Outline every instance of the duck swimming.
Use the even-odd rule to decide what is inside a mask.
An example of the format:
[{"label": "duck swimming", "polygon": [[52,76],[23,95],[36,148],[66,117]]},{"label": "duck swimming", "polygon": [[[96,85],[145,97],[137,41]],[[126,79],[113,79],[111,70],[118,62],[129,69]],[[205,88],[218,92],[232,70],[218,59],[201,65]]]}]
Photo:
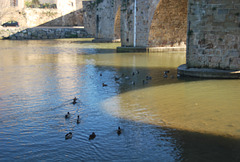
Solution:
[{"label": "duck swimming", "polygon": [[75,97],[73,100],[72,104],[76,104],[77,102],[76,103],[77,98]]},{"label": "duck swimming", "polygon": [[153,78],[150,76],[146,76],[146,80],[151,80]]},{"label": "duck swimming", "polygon": [[120,78],[116,76],[114,78],[115,81],[118,81]]},{"label": "duck swimming", "polygon": [[65,135],[65,139],[71,139],[72,137],[72,132],[70,132]]},{"label": "duck swimming", "polygon": [[165,73],[163,74],[167,74],[171,71],[167,70],[163,72]]},{"label": "duck swimming", "polygon": [[68,112],[65,116],[66,119],[70,117],[70,113]]},{"label": "duck swimming", "polygon": [[80,123],[80,119],[78,114],[77,123],[78,125]]},{"label": "duck swimming", "polygon": [[119,136],[122,132],[121,128],[119,126],[118,128],[117,133]]},{"label": "duck swimming", "polygon": [[90,135],[89,136],[89,140],[91,140],[95,138],[96,136],[94,132]]},{"label": "duck swimming", "polygon": [[165,73],[163,77],[166,78],[169,76],[166,74]]},{"label": "duck swimming", "polygon": [[108,86],[107,84],[103,83],[102,84],[103,87]]}]

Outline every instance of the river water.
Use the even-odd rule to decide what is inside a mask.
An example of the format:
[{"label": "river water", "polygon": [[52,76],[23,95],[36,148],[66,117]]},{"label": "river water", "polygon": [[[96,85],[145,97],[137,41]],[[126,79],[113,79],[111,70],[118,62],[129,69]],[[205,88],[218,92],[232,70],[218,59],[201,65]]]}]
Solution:
[{"label": "river water", "polygon": [[[207,80],[192,78],[177,78],[176,68],[180,65],[185,63],[185,53],[116,53],[115,48],[121,44],[91,43],[91,39],[66,39],[64,40],[27,41],[0,41],[0,161],[84,161],[221,161],[240,161],[240,111],[239,107],[240,85],[239,80]],[[73,133],[72,139],[65,140],[65,135],[69,132]],[[96,133],[96,138],[92,140],[87,139],[92,132]],[[77,104],[71,104],[73,97],[78,97]],[[119,136],[116,131],[119,125],[123,130]],[[68,120],[64,116],[68,111],[71,115]],[[167,78],[163,77],[166,70],[170,71]],[[80,124],[76,123],[78,114],[81,120]]]}]

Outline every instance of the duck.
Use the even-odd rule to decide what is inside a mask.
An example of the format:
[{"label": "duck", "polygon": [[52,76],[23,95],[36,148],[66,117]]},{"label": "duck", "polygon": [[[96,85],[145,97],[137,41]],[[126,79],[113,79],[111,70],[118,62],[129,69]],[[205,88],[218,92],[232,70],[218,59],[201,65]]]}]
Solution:
[{"label": "duck", "polygon": [[119,126],[118,128],[117,133],[119,136],[122,132],[121,128]]},{"label": "duck", "polygon": [[120,78],[116,76],[114,77],[115,81],[118,81]]},{"label": "duck", "polygon": [[77,123],[78,125],[80,123],[80,119],[78,114]]},{"label": "duck", "polygon": [[89,135],[89,140],[91,140],[95,138],[96,136],[96,135],[93,131],[91,135]]},{"label": "duck", "polygon": [[72,104],[76,104],[77,102],[76,103],[77,98],[75,97],[73,100]]},{"label": "duck", "polygon": [[135,81],[132,81],[131,84],[134,85],[135,85]]},{"label": "duck", "polygon": [[100,76],[102,76],[102,73],[100,73]]},{"label": "duck", "polygon": [[65,116],[66,119],[70,117],[70,113],[68,112]]},{"label": "duck", "polygon": [[153,78],[150,76],[146,76],[146,80],[151,80]]},{"label": "duck", "polygon": [[163,77],[166,78],[169,76],[166,74],[165,73]]},{"label": "duck", "polygon": [[65,139],[71,139],[72,137],[72,132],[70,132],[65,135]]},{"label": "duck", "polygon": [[163,74],[167,74],[171,71],[167,70],[163,72],[165,73]]},{"label": "duck", "polygon": [[149,84],[147,83],[149,82],[144,80],[142,81],[143,85],[145,84]]},{"label": "duck", "polygon": [[107,84],[103,83],[102,84],[103,87],[108,86]]},{"label": "duck", "polygon": [[132,76],[136,75],[134,74],[136,73],[132,72]]}]

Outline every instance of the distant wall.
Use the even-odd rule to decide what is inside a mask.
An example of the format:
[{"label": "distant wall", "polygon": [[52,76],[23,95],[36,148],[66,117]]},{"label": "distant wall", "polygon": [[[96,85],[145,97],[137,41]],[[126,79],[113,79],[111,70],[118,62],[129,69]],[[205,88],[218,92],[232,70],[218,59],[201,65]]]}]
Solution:
[{"label": "distant wall", "polygon": [[22,40],[31,40],[50,39],[70,38],[87,38],[91,37],[84,29],[78,28],[6,28],[0,27],[0,39]]},{"label": "distant wall", "polygon": [[21,9],[13,8],[8,8],[10,9],[4,11],[0,17],[0,22],[3,23],[12,20],[18,21],[21,27],[26,27],[45,26],[83,26],[83,12],[82,10],[78,10],[73,12],[71,12],[65,15],[59,10],[57,9],[50,9],[30,8]]},{"label": "distant wall", "polygon": [[83,26],[83,15],[82,10],[78,10],[64,15],[58,10],[56,9],[25,9],[26,16],[27,22],[26,26],[28,27],[41,26]]}]

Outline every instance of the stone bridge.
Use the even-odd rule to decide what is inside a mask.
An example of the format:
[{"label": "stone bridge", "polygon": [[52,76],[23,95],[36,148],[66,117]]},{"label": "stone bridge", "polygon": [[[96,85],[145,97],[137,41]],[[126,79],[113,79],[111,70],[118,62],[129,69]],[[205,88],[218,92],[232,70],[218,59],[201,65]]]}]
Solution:
[{"label": "stone bridge", "polygon": [[141,49],[146,50],[155,47],[162,49],[174,50],[177,49],[186,49],[187,68],[208,68],[226,70],[240,70],[240,0],[97,0],[94,2],[84,2],[85,14],[85,24],[91,34],[95,35],[96,40],[114,41],[121,38],[121,46],[118,50],[137,50]]}]

